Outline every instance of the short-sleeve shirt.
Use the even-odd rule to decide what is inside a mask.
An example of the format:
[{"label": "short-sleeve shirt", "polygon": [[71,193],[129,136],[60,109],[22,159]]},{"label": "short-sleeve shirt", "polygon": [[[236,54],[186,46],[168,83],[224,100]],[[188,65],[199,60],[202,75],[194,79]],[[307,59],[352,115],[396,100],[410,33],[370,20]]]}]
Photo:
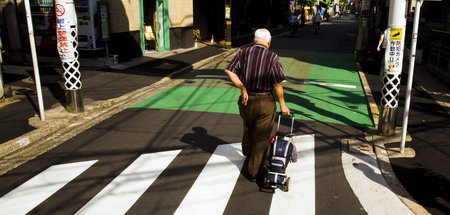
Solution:
[{"label": "short-sleeve shirt", "polygon": [[249,92],[269,91],[273,89],[273,84],[281,82],[286,79],[283,69],[276,54],[264,46],[257,44],[250,47],[242,49],[233,59],[226,69],[236,74]]}]

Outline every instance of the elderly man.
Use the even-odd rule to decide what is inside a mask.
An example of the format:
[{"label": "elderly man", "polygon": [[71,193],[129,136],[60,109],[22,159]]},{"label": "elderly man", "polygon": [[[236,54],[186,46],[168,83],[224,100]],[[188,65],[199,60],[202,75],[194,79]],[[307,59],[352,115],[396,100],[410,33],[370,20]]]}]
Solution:
[{"label": "elderly man", "polygon": [[274,90],[279,102],[280,108],[283,115],[289,115],[290,111],[285,102],[283,88],[281,82],[286,79],[285,75],[277,55],[269,49],[271,42],[271,33],[266,29],[259,29],[255,31],[254,40],[254,45],[250,47],[242,49],[234,58],[225,70],[225,72],[229,77],[235,86],[241,90],[241,95],[238,102],[240,113],[243,120],[244,131],[242,141],[243,154],[247,157],[248,164],[247,169],[248,171],[246,175],[250,181],[256,181],[256,176],[264,174],[264,160],[268,146],[276,110],[276,106],[272,91]]}]

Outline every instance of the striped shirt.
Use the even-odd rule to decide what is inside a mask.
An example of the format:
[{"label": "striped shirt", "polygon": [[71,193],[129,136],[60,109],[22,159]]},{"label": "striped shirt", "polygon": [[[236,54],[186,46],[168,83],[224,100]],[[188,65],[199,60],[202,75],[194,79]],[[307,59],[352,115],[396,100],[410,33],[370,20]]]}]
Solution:
[{"label": "striped shirt", "polygon": [[264,46],[257,44],[251,47],[242,49],[233,59],[226,69],[238,75],[239,78],[249,92],[254,92],[269,91],[273,89],[273,84],[278,83],[286,79],[283,69],[276,54]]}]

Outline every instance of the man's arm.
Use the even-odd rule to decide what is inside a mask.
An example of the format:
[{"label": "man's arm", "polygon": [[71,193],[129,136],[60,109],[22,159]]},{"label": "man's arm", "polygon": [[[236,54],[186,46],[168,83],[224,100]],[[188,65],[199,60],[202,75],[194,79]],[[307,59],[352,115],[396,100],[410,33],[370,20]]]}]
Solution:
[{"label": "man's arm", "polygon": [[381,34],[377,48],[377,51],[380,51],[380,46],[382,45],[384,38],[384,34],[385,33]]},{"label": "man's arm", "polygon": [[286,105],[284,97],[284,93],[283,88],[281,82],[280,83],[276,83],[272,86],[274,86],[275,93],[278,98],[278,100],[280,104],[280,109],[282,114],[285,115],[290,115],[290,111],[288,107]]},{"label": "man's arm", "polygon": [[247,91],[244,85],[237,75],[229,70],[225,69],[224,71],[228,76],[234,85],[241,90],[242,103],[245,107],[247,105],[248,97]]}]

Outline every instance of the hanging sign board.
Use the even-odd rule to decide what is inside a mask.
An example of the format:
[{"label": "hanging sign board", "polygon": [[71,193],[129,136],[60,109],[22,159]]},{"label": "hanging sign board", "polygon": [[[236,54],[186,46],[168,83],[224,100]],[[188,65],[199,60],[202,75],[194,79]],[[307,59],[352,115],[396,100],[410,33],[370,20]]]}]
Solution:
[{"label": "hanging sign board", "polygon": [[109,16],[108,11],[109,11],[107,3],[101,2],[102,3],[98,3],[99,12],[101,28],[101,32],[102,40],[105,41],[106,41],[110,39],[109,24]]},{"label": "hanging sign board", "polygon": [[77,38],[75,38],[77,34],[77,19],[75,9],[74,0],[56,0],[55,3],[56,20],[57,48],[62,62],[71,62],[76,60],[77,56],[75,55]]},{"label": "hanging sign board", "polygon": [[398,75],[401,74],[403,58],[403,28],[390,28],[388,32],[389,38],[388,42],[387,43],[385,55],[385,70],[387,74],[394,74]]}]

